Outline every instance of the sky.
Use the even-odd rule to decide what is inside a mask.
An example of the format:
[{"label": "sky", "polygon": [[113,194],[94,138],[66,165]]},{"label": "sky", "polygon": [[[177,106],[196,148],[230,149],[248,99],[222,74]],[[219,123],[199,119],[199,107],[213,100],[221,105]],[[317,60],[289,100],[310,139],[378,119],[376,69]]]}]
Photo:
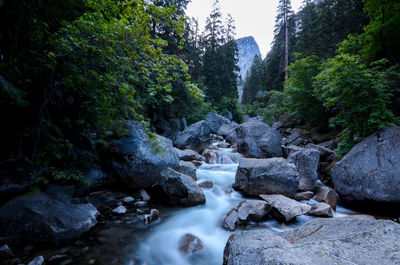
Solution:
[{"label": "sky", "polygon": [[[253,36],[258,44],[263,58],[264,58],[271,47],[275,22],[276,11],[279,0],[220,0],[220,5],[223,16],[226,16],[227,13],[231,14],[235,22],[237,39],[242,37]],[[214,0],[192,0],[187,9],[187,14],[191,17],[198,19],[200,27],[203,28],[207,17],[210,14]],[[296,11],[300,8],[302,0],[291,0],[292,8]]]}]

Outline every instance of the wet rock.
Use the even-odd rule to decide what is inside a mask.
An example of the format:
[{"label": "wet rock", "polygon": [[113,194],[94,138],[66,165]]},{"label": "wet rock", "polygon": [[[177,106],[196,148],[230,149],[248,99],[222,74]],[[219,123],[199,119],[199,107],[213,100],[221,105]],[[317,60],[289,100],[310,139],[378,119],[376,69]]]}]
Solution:
[{"label": "wet rock", "polygon": [[149,224],[157,220],[160,216],[160,212],[156,209],[151,209],[150,213],[144,216],[145,223]]},{"label": "wet rock", "polygon": [[187,233],[180,239],[179,244],[179,250],[184,253],[189,255],[196,254],[199,252],[203,251],[205,249],[205,245],[204,244],[199,238],[192,234],[188,233]]},{"label": "wet rock", "polygon": [[115,208],[119,206],[121,203],[122,198],[127,197],[124,193],[107,190],[102,190],[104,191],[99,191],[90,193],[90,195],[78,200],[77,201],[74,197],[73,202],[76,203],[90,203],[93,205],[102,213],[110,211]]},{"label": "wet rock", "polygon": [[39,256],[37,257],[33,260],[28,263],[28,265],[42,265],[44,261],[44,260],[43,256]]},{"label": "wet rock", "polygon": [[211,139],[210,135],[212,132],[208,123],[204,120],[198,122],[191,125],[182,132],[178,134],[174,142],[177,147],[181,149],[192,149],[199,152],[205,147],[209,145]]},{"label": "wet rock", "polygon": [[128,204],[134,202],[135,200],[133,197],[129,196],[127,197],[125,197],[123,198],[123,202]]},{"label": "wet rock", "polygon": [[321,217],[333,217],[333,214],[331,206],[325,203],[322,202],[312,205],[311,209],[307,214],[309,215]]},{"label": "wet rock", "polygon": [[314,195],[315,194],[311,191],[304,191],[306,192],[302,192],[296,193],[295,198],[295,199],[299,201],[304,200],[310,200]]},{"label": "wet rock", "polygon": [[[72,241],[76,239],[82,234],[86,232],[94,226],[97,222],[96,217],[99,213],[95,207],[91,204],[70,204],[59,201],[42,192],[20,196],[11,200],[0,208],[0,237],[7,243],[19,243],[23,242],[42,243],[54,243],[59,244]],[[16,224],[25,224],[23,225],[14,225]]]},{"label": "wet rock", "polygon": [[225,124],[229,124],[232,122],[227,118],[222,116],[211,112],[207,114],[206,121],[207,121],[212,132],[213,133],[217,133],[220,127]]},{"label": "wet rock", "polygon": [[300,215],[303,215],[310,211],[311,206],[286,197],[281,195],[260,195],[260,197],[268,203],[272,207],[271,214],[278,220],[287,222]]},{"label": "wet rock", "polygon": [[243,192],[250,195],[269,194],[282,194],[289,197],[294,198],[299,184],[299,175],[294,164],[288,163],[284,158],[278,158],[262,159],[244,158],[240,160],[238,169],[235,178],[235,182],[232,187]]},{"label": "wet rock", "polygon": [[47,265],[47,263],[52,264],[60,264],[61,262],[62,261],[68,258],[68,256],[64,254],[56,254],[58,255],[54,255],[49,258],[46,262]]},{"label": "wet rock", "polygon": [[243,154],[247,157],[255,158],[259,158],[282,157],[282,150],[281,145],[282,141],[282,137],[278,131],[269,126],[265,123],[261,122],[245,122],[235,129],[237,138],[237,144],[238,152]]},{"label": "wet rock", "polygon": [[219,129],[217,133],[217,134],[221,136],[226,137],[232,133],[232,131],[239,126],[237,123],[231,123],[229,124],[223,124]]},{"label": "wet rock", "polygon": [[212,181],[210,180],[207,180],[203,181],[199,183],[198,184],[199,187],[202,188],[210,189],[214,187],[212,186],[214,186]]},{"label": "wet rock", "polygon": [[139,201],[135,202],[133,206],[136,208],[144,208],[148,206],[148,202],[144,201]]},{"label": "wet rock", "polygon": [[320,157],[320,153],[317,149],[309,148],[299,150],[291,153],[288,158],[288,162],[295,164],[300,176],[299,186],[298,189],[302,191],[309,191],[313,190],[316,185],[318,178],[318,173],[317,173],[319,162]]},{"label": "wet rock", "polygon": [[235,230],[238,220],[238,213],[236,209],[234,209],[227,213],[227,214],[223,220],[223,221],[222,225],[224,229],[231,231]]},{"label": "wet rock", "polygon": [[124,206],[119,206],[111,211],[114,213],[117,214],[124,214],[128,211],[127,210]]},{"label": "wet rock", "polygon": [[258,200],[246,200],[239,205],[237,210],[238,214],[238,219],[239,223],[246,223],[249,221],[253,221],[258,222],[264,219],[271,209],[272,208],[270,204],[269,205],[266,201]]},{"label": "wet rock", "polygon": [[325,219],[317,218],[310,221],[295,230],[275,235],[267,231],[246,231],[233,234],[229,239],[225,247],[223,263],[225,265],[284,264],[298,265],[319,264],[334,265],[338,264],[349,265],[358,264],[381,265],[394,265],[400,263],[400,247],[398,240],[400,233],[400,225],[391,221],[383,220],[377,220],[361,217],[354,217],[350,218],[335,218]]},{"label": "wet rock", "polygon": [[374,133],[363,141],[359,143],[334,166],[331,171],[332,179],[335,188],[343,200],[347,202],[353,202],[366,204],[370,202],[381,203],[400,203],[400,158],[400,127],[394,126]]},{"label": "wet rock", "polygon": [[142,189],[139,190],[134,193],[134,197],[139,200],[141,200],[147,202],[151,200],[151,197],[146,190]]},{"label": "wet rock", "polygon": [[323,202],[329,205],[335,210],[336,210],[337,202],[337,194],[335,190],[326,186],[322,185],[321,185],[316,188],[316,198],[315,200],[319,202]]},{"label": "wet rock", "polygon": [[187,149],[183,150],[176,148],[175,149],[179,155],[179,159],[185,161],[191,161],[195,160],[198,161],[202,161],[202,157],[200,154],[193,150]]},{"label": "wet rock", "polygon": [[184,161],[180,161],[179,166],[177,169],[177,171],[181,173],[189,176],[195,180],[197,180],[196,173],[196,167],[192,162]]},{"label": "wet rock", "polygon": [[205,197],[202,191],[198,186],[196,182],[190,177],[174,170],[170,168],[168,168],[161,173],[162,177],[157,184],[153,185],[153,192],[158,198],[169,202],[172,204],[176,204],[188,206],[191,206],[205,203]]},{"label": "wet rock", "polygon": [[226,142],[218,142],[217,145],[218,148],[227,148],[231,147],[231,144]]},{"label": "wet rock", "polygon": [[140,188],[148,188],[155,184],[160,177],[160,172],[169,167],[177,167],[179,164],[179,157],[172,145],[171,140],[157,135],[155,140],[150,140],[148,136],[139,122],[128,121],[125,126],[128,131],[127,135],[119,139],[112,140],[110,143],[110,147],[112,158],[112,166],[114,170],[125,184],[131,188],[135,189]]},{"label": "wet rock", "polygon": [[12,257],[13,255],[12,251],[11,250],[7,244],[5,244],[0,247],[0,260],[2,259],[6,259]]}]

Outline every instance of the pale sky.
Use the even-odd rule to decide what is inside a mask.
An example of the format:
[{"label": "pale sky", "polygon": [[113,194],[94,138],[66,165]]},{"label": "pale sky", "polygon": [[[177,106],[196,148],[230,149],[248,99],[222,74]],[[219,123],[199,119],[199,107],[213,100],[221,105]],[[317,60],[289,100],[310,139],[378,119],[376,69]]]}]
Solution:
[{"label": "pale sky", "polygon": [[[269,50],[270,50],[273,39],[273,33],[275,22],[276,11],[279,0],[220,0],[221,11],[224,17],[225,17],[227,13],[230,13],[235,21],[237,39],[243,37],[252,36],[256,39],[263,57],[264,58]],[[207,16],[210,14],[214,0],[192,0],[187,9],[187,14],[191,17],[198,19],[200,28],[203,29]],[[293,10],[296,11],[300,8],[302,0],[291,0]]]}]

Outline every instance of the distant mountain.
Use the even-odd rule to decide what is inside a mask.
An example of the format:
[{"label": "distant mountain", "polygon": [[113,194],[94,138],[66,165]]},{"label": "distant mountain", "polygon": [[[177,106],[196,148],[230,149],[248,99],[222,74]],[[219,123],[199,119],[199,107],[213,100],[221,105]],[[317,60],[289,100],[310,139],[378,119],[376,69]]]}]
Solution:
[{"label": "distant mountain", "polygon": [[239,103],[241,103],[241,100],[243,92],[243,83],[246,77],[246,75],[252,64],[253,59],[255,55],[261,55],[258,44],[252,36],[248,36],[250,37],[244,37],[237,40],[236,40],[239,52],[238,59],[238,65],[240,69],[239,76],[238,95],[239,93]]}]

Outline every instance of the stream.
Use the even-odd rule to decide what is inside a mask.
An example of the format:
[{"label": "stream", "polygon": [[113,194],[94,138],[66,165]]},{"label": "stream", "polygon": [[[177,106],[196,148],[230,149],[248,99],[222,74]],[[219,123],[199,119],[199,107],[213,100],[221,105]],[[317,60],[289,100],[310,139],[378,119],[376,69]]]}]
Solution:
[{"label": "stream", "polygon": [[[152,228],[152,229],[139,245],[136,254],[142,264],[151,265],[218,265],[222,264],[224,247],[228,239],[232,233],[221,228],[221,223],[226,213],[246,199],[241,194],[231,189],[235,179],[235,175],[241,155],[237,153],[232,153],[232,150],[227,148],[220,148],[213,151],[212,164],[204,164],[197,169],[198,184],[209,179],[215,184],[212,189],[203,189],[206,199],[206,204],[204,205],[177,210],[170,213],[168,218]],[[240,229],[267,229],[275,233],[293,229],[300,226],[315,217],[307,216],[299,216],[296,220],[288,225],[280,223],[272,219],[258,224],[250,224],[250,226]],[[203,253],[192,256],[179,252],[179,241],[186,233],[191,233],[200,239],[205,245],[205,249]],[[338,217],[355,213],[339,206],[333,216]]]}]

